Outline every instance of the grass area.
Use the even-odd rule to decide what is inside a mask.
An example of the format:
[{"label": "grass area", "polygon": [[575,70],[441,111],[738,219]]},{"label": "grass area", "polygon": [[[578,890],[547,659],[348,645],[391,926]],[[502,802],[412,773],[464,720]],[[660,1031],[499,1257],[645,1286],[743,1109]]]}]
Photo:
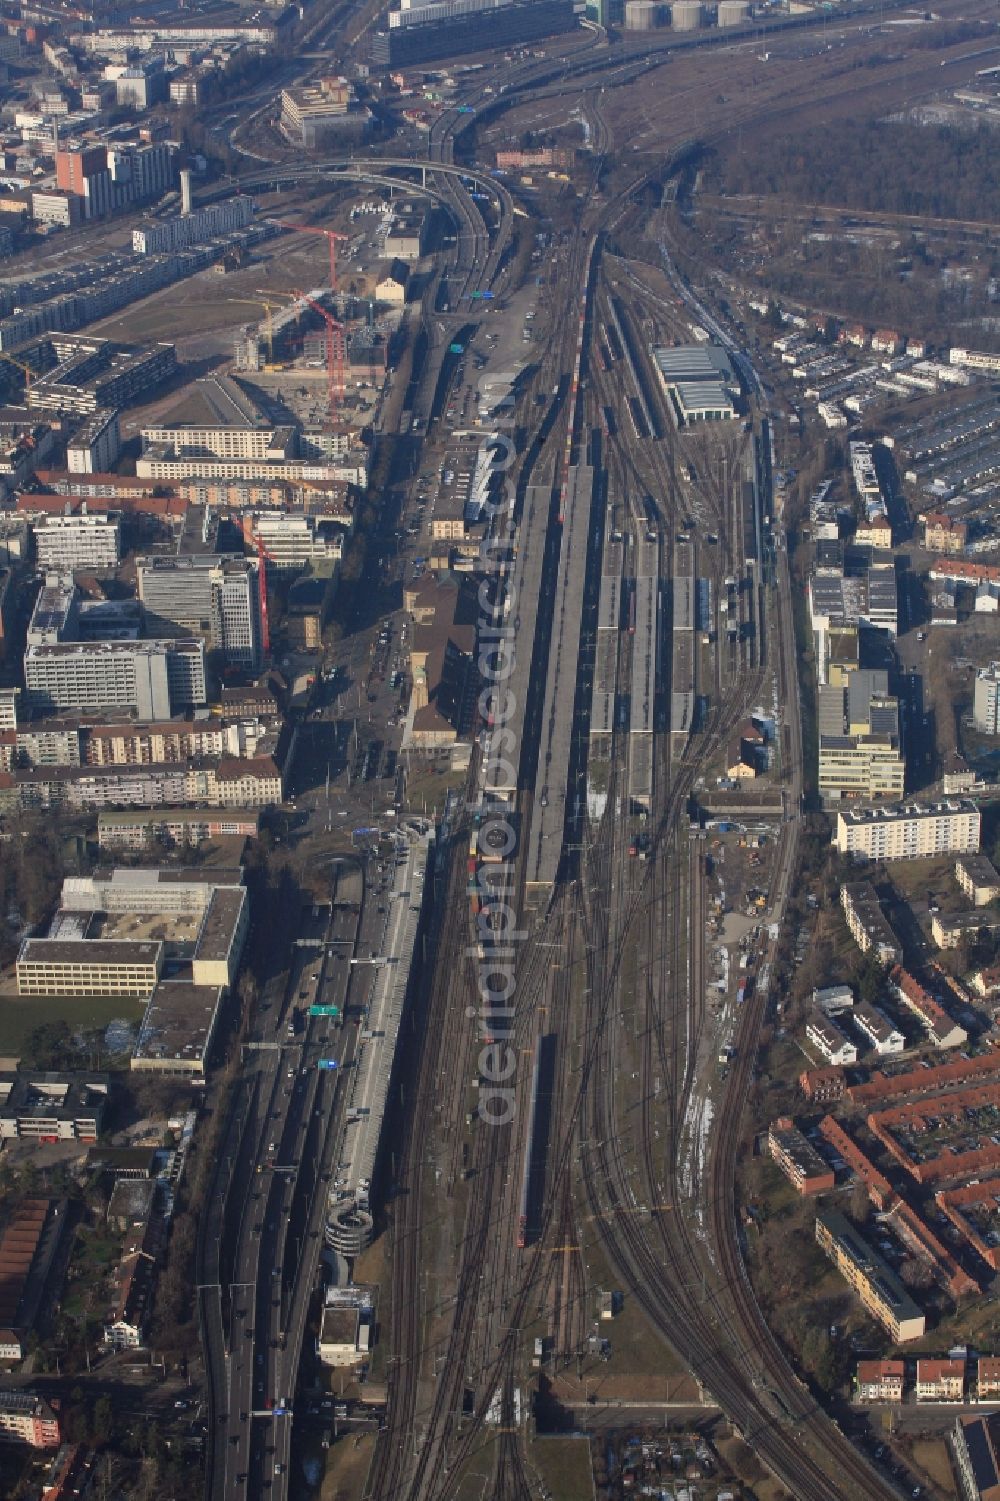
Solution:
[{"label": "grass area", "polygon": [[495,1437],[489,1430],[485,1430],[466,1463],[463,1475],[454,1492],[455,1501],[481,1501],[492,1494],[492,1480],[496,1466]]},{"label": "grass area", "polygon": [[[560,1394],[584,1400],[589,1391],[622,1397],[630,1393],[662,1400],[675,1395],[674,1388],[682,1378],[693,1396],[695,1387],[688,1380],[686,1368],[653,1332],[641,1307],[632,1295],[625,1293],[620,1311],[613,1320],[600,1323],[600,1333],[612,1343],[611,1357],[608,1361],[588,1355],[583,1364],[583,1380],[577,1384],[573,1366],[560,1373]],[[581,1237],[587,1273],[587,1297],[591,1300],[595,1319],[599,1292],[610,1290],[621,1291],[620,1282],[611,1270],[603,1254],[595,1222],[588,1217],[584,1222]]]},{"label": "grass area", "polygon": [[953,1497],[958,1496],[948,1445],[943,1438],[914,1440],[910,1451],[914,1465],[930,1480],[942,1496]]},{"label": "grass area", "polygon": [[753,1494],[757,1501],[787,1501],[788,1493],[767,1471],[757,1458],[754,1450],[739,1437],[717,1440],[716,1446],[719,1454],[731,1471],[753,1487]]},{"label": "grass area", "polygon": [[542,1477],[552,1501],[585,1501],[595,1493],[589,1440],[582,1436],[568,1437],[539,1438],[532,1443],[529,1450],[529,1463]]},{"label": "grass area", "polygon": [[372,1433],[346,1436],[330,1448],[319,1494],[319,1501],[357,1501],[363,1495],[375,1447],[376,1435]]},{"label": "grass area", "polygon": [[448,792],[461,790],[467,784],[468,774],[467,770],[443,771],[433,767],[410,770],[406,780],[406,801],[408,810],[415,814],[424,812],[425,806],[428,812],[435,807],[442,809]]},{"label": "grass area", "polygon": [[[139,1021],[145,1008],[142,1002],[130,997],[28,997],[5,995],[0,1000],[0,1055],[12,1057],[19,1055],[29,1034],[41,1025],[64,1021],[74,1030],[92,1031],[105,1028],[112,1020],[122,1018],[134,1023]],[[102,1060],[102,1068],[107,1066],[106,1060]]]}]

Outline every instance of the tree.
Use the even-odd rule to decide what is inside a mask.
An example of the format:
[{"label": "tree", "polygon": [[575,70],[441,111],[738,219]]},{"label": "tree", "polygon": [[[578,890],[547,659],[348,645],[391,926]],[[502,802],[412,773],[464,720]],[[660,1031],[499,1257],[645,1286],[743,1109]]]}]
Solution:
[{"label": "tree", "polygon": [[881,995],[884,983],[884,970],[873,952],[869,951],[862,959],[855,973],[855,980],[861,1000],[873,1005]]},{"label": "tree", "polygon": [[92,1423],[92,1433],[95,1443],[102,1445],[108,1443],[114,1430],[114,1412],[110,1398],[106,1395],[102,1395],[94,1404]]}]

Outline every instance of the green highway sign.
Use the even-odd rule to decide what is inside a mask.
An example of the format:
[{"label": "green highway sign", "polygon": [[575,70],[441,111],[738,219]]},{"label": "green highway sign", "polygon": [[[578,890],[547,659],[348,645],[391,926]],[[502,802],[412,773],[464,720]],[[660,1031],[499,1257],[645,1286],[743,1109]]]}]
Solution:
[{"label": "green highway sign", "polygon": [[340,1012],[338,1007],[334,1005],[314,1004],[309,1007],[309,1015],[315,1017],[322,1017],[339,1016]]}]

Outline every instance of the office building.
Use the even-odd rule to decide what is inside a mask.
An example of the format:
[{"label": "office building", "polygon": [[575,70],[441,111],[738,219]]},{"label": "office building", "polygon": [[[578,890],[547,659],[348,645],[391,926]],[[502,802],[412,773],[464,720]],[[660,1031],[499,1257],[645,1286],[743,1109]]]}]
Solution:
[{"label": "office building", "polygon": [[371,61],[377,67],[404,67],[443,57],[460,56],[482,52],[485,33],[492,48],[503,48],[572,30],[577,25],[572,0],[476,0],[443,0],[443,3],[388,11],[388,29],[374,31],[370,46]]},{"label": "office building", "polygon": [[157,941],[99,940],[51,938],[26,938],[22,943],[16,963],[16,981],[19,995],[109,996],[118,995],[148,996],[158,981],[162,964],[163,944]]},{"label": "office building", "polygon": [[870,882],[846,883],[841,889],[841,904],[848,927],[857,944],[864,953],[871,951],[881,964],[900,963],[903,953],[894,933],[886,918],[874,888]]},{"label": "office building", "polygon": [[980,669],[977,673],[974,688],[973,711],[973,720],[975,728],[982,734],[994,736],[1000,733],[1000,663],[995,662],[987,668]]},{"label": "office building", "polygon": [[316,514],[281,510],[256,510],[242,512],[241,524],[247,547],[255,547],[258,539],[263,547],[268,566],[281,570],[293,570],[312,566],[324,571],[341,560],[347,532],[343,523]]},{"label": "office building", "polygon": [[905,765],[901,742],[898,700],[889,694],[887,675],[883,670],[859,670],[846,673],[843,687],[828,682],[818,688],[819,736],[819,783],[821,794],[830,801],[848,797],[901,797],[904,791]]},{"label": "office building", "polygon": [[33,522],[37,563],[45,571],[87,570],[93,572],[114,571],[121,557],[120,512],[89,513],[84,506],[79,512],[42,516]]},{"label": "office building", "polygon": [[262,619],[258,560],[209,554],[186,554],[171,558],[142,558],[137,565],[138,594],[144,608],[148,629],[158,634],[175,628],[200,636],[208,648],[219,653],[226,666],[256,672],[262,661]]},{"label": "office building", "polygon": [[153,105],[166,99],[168,92],[168,84],[162,55],[155,55],[146,60],[130,64],[115,79],[116,101],[119,106],[125,106],[144,112]]},{"label": "office building", "polygon": [[70,642],[27,647],[24,660],[25,690],[31,706],[44,711],[80,710],[91,711],[107,707],[133,710],[141,720],[163,720],[186,708],[204,705],[206,698],[204,643],[198,639]]},{"label": "office building", "polygon": [[976,804],[965,798],[953,798],[933,804],[909,803],[888,807],[851,809],[838,812],[834,842],[841,853],[863,859],[888,861],[918,858],[930,858],[948,854],[974,854],[980,847],[980,813]]},{"label": "office building", "polygon": [[859,1297],[865,1308],[887,1331],[896,1344],[921,1338],[925,1331],[925,1317],[890,1267],[876,1254],[840,1211],[823,1211],[816,1218],[816,1240]]},{"label": "office building", "polygon": [[31,1139],[43,1141],[72,1140],[95,1141],[100,1131],[108,1101],[110,1078],[105,1074],[14,1071],[0,1073],[0,1140]]},{"label": "office building", "polygon": [[352,85],[343,77],[325,77],[310,83],[283,89],[281,95],[280,130],[287,140],[306,149],[314,149],[333,139],[362,138],[370,127],[373,118],[369,109],[358,107]]}]

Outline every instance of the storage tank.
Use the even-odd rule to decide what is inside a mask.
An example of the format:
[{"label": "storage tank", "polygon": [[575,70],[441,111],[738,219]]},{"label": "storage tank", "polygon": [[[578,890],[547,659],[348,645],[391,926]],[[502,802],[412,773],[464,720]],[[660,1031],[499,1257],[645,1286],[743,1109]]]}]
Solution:
[{"label": "storage tank", "polygon": [[750,20],[750,7],[749,0],[719,0],[717,18],[719,27],[742,25]]},{"label": "storage tank", "polygon": [[659,0],[626,0],[624,15],[625,29],[631,31],[648,31],[658,28],[662,21],[662,5]]},{"label": "storage tank", "polygon": [[674,29],[680,31],[691,31],[699,28],[702,23],[702,5],[699,0],[674,0],[671,9],[671,22]]}]

